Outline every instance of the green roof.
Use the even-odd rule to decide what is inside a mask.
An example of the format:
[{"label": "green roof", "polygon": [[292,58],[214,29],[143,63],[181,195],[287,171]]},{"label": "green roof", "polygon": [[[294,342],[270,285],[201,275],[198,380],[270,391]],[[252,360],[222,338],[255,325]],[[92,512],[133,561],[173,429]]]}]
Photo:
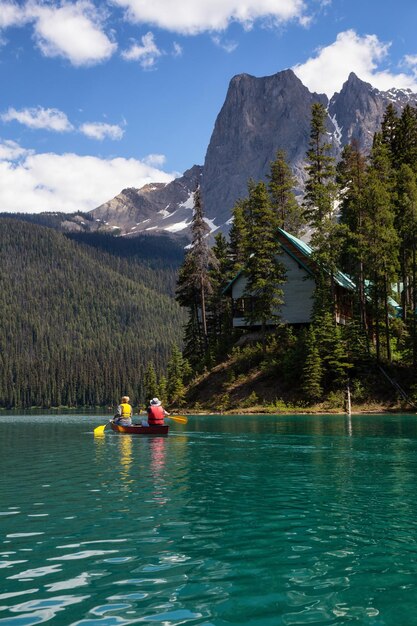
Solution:
[{"label": "green roof", "polygon": [[[308,258],[312,257],[313,249],[305,242],[284,230],[279,228],[279,232],[288,240],[303,254]],[[354,290],[356,287],[354,282],[345,274],[338,270],[334,274],[335,281],[341,286],[349,290]]]},{"label": "green roof", "polygon": [[[312,257],[313,249],[305,242],[284,230],[279,228],[279,232],[283,236],[304,255],[308,259]],[[341,286],[349,290],[355,290],[356,287],[354,282],[345,274],[338,270],[335,272],[334,277],[335,281]],[[222,293],[226,293],[241,274],[243,270],[240,270],[224,289]],[[310,273],[313,274],[312,269],[306,265],[303,264],[305,269]],[[290,250],[283,246],[286,252],[291,256],[293,256]],[[296,259],[298,263],[300,259]]]}]

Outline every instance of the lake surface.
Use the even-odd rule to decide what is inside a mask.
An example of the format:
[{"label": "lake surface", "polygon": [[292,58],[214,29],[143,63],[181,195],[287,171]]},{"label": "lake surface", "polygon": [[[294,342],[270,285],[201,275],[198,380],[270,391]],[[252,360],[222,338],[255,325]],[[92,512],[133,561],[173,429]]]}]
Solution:
[{"label": "lake surface", "polygon": [[187,425],[172,424],[168,437],[138,437],[107,432],[99,438],[93,436],[94,427],[107,421],[107,416],[35,416],[0,417],[0,626],[29,626],[45,623],[56,626],[122,626],[131,624],[224,626],[234,624],[253,626],[356,624],[378,626],[409,626],[417,624],[417,415],[326,416],[190,416]]}]

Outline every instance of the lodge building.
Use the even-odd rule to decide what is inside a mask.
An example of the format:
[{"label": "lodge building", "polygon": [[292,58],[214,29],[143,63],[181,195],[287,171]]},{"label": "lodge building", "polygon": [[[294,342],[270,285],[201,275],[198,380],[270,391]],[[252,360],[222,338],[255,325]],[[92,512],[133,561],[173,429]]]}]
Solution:
[{"label": "lodge building", "polygon": [[[282,229],[278,229],[277,242],[280,248],[280,260],[286,271],[286,280],[281,287],[283,292],[283,303],[278,311],[280,322],[291,325],[304,325],[310,323],[312,319],[313,298],[315,287],[315,276],[318,267],[312,257],[313,250],[306,243]],[[250,328],[245,316],[246,315],[253,299],[245,293],[247,283],[248,282],[243,269],[234,278],[225,289],[224,293],[232,298],[233,306],[233,326]],[[349,277],[338,270],[334,275],[335,303],[336,321],[341,324],[345,324],[353,315],[353,298],[355,290],[355,285]],[[276,321],[271,320],[270,325],[275,325]],[[249,325],[256,327],[257,323]]]}]

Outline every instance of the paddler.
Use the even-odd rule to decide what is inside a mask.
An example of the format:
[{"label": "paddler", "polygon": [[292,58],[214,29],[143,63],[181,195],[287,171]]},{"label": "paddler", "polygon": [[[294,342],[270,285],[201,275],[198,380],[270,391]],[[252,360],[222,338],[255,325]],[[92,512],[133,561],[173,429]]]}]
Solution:
[{"label": "paddler", "polygon": [[132,418],[133,412],[132,407],[130,404],[130,400],[129,396],[122,396],[120,404],[117,408],[117,411],[113,421],[117,424],[128,426],[132,425]]},{"label": "paddler", "polygon": [[165,416],[169,416],[169,414],[162,406],[162,402],[156,397],[150,401],[150,405],[147,409],[147,421],[143,420],[141,425],[146,426],[163,425]]}]

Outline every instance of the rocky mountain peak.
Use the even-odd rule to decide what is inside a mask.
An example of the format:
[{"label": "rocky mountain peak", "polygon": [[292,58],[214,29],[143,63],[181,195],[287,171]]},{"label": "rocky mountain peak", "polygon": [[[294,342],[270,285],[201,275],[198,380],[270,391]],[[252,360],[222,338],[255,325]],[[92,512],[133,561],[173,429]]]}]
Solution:
[{"label": "rocky mountain peak", "polygon": [[139,189],[129,188],[91,212],[95,229],[119,229],[123,235],[133,235],[141,232],[156,233],[163,231],[186,234],[192,217],[193,200],[192,193],[200,182],[205,214],[212,230],[219,228],[227,231],[232,208],[238,198],[246,196],[248,179],[265,180],[278,149],[284,150],[298,182],[298,192],[302,192],[305,175],[305,157],[308,147],[310,131],[311,107],[314,102],[320,102],[328,108],[327,126],[332,139],[335,158],[339,156],[344,145],[356,138],[365,153],[370,151],[374,134],[380,127],[387,104],[391,102],[399,112],[406,104],[417,105],[417,95],[408,90],[394,89],[380,91],[351,72],[339,93],[334,94],[330,101],[325,94],[311,93],[292,70],[288,69],[266,77],[257,77],[247,74],[239,74],[231,79],[224,103],[217,117],[205,157],[204,166],[195,165],[169,184],[159,183],[149,184]]}]

